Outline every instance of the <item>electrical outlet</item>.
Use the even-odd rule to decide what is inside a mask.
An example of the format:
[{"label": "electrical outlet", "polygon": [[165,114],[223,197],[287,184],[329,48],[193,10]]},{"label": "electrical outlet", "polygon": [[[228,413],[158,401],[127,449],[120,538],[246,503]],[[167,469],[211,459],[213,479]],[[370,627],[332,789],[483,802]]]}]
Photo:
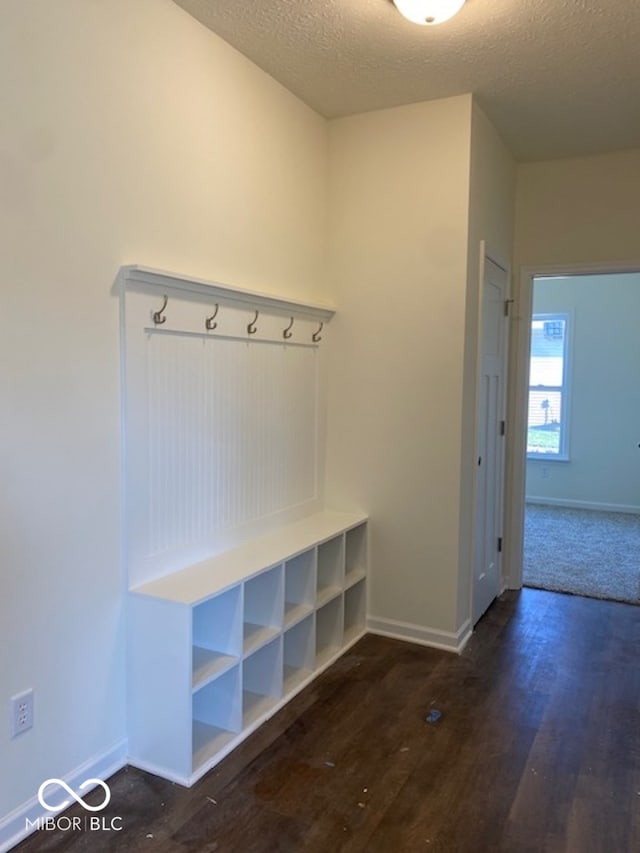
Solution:
[{"label": "electrical outlet", "polygon": [[34,698],[33,689],[30,689],[12,697],[10,701],[11,707],[11,736],[14,737],[23,732],[33,727],[33,708]]}]

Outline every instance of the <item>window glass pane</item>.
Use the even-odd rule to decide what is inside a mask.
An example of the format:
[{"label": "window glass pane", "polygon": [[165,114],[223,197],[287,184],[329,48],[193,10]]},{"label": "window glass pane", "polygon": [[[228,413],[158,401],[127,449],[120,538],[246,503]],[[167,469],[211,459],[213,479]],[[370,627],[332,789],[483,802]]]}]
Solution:
[{"label": "window glass pane", "polygon": [[560,387],[563,383],[563,357],[540,357],[532,356],[530,367],[530,386],[551,386]]},{"label": "window glass pane", "polygon": [[564,340],[566,332],[566,320],[555,318],[553,320],[533,319],[532,324],[530,371],[530,386],[562,386],[564,369]]},{"label": "window glass pane", "polygon": [[562,391],[544,391],[530,390],[529,395],[527,454],[538,454],[559,455],[561,446],[562,402]]}]

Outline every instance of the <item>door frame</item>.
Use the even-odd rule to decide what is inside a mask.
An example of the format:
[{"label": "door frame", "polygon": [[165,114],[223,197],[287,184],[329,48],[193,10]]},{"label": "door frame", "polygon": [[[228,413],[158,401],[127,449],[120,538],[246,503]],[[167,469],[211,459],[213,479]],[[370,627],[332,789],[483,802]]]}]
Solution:
[{"label": "door frame", "polygon": [[523,582],[523,560],[526,477],[526,436],[531,326],[534,278],[539,277],[594,275],[604,275],[622,273],[640,273],[640,260],[526,266],[520,269],[519,282],[519,292],[513,304],[514,308],[511,318],[509,365],[507,395],[507,441],[506,452],[505,549],[503,555],[503,577],[506,589],[521,589]]},{"label": "door frame", "polygon": [[[475,387],[474,460],[478,458],[479,448],[480,420],[480,383],[481,379],[483,338],[483,307],[485,272],[487,259],[505,271],[506,277],[506,286],[505,297],[509,305],[513,305],[512,295],[513,291],[512,272],[511,264],[499,253],[495,251],[483,238],[479,246],[477,321],[476,364]],[[469,621],[473,624],[475,592],[475,570],[478,505],[479,498],[477,469],[474,463],[473,486],[473,503],[470,576],[469,583]],[[504,331],[505,338],[503,350],[504,384],[501,403],[502,416],[507,424],[507,411],[509,390],[511,323],[506,323]],[[500,493],[500,506],[502,530],[506,529],[506,510],[508,447],[505,443],[503,451],[503,458],[501,479],[497,486]],[[499,565],[497,597],[506,589],[504,569],[505,563],[503,551]]]}]

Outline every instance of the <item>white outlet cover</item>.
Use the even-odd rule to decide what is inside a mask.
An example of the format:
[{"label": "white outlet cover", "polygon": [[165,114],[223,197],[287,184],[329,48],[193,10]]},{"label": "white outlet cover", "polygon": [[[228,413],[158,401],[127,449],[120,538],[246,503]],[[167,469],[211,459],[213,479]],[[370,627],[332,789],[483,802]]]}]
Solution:
[{"label": "white outlet cover", "polygon": [[32,728],[33,724],[33,690],[30,689],[12,697],[10,701],[11,713],[11,736],[13,737]]}]

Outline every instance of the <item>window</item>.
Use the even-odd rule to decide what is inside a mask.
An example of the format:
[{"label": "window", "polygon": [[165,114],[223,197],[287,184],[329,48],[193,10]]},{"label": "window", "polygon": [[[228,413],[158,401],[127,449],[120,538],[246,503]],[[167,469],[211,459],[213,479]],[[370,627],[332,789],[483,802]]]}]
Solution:
[{"label": "window", "polygon": [[567,314],[534,314],[532,318],[529,387],[527,454],[528,458],[567,459],[566,411],[568,398],[567,385],[567,343],[569,318]]}]

